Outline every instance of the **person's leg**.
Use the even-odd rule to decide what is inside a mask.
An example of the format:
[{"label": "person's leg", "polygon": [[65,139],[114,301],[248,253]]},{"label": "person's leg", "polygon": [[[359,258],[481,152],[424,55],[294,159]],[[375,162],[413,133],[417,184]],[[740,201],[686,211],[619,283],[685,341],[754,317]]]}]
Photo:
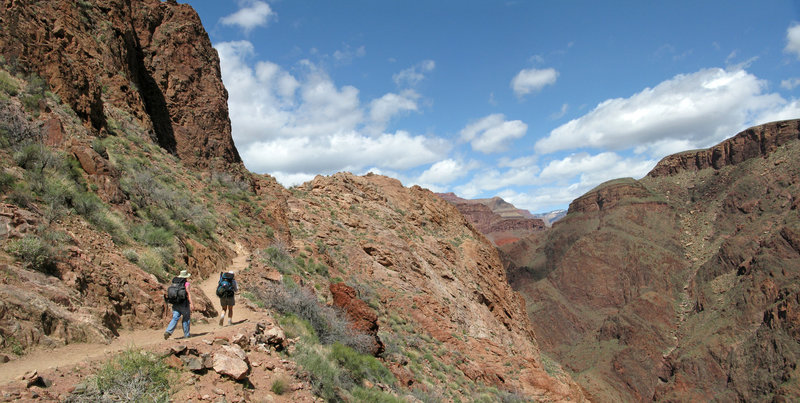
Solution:
[{"label": "person's leg", "polygon": [[179,311],[178,311],[173,308],[173,315],[164,334],[164,338],[166,339],[170,337],[170,336],[173,332],[177,324],[178,320],[178,319],[181,315]]},{"label": "person's leg", "polygon": [[229,305],[228,308],[228,316],[229,324],[231,324],[234,322],[232,321],[233,315],[233,310],[234,306],[233,305]]},{"label": "person's leg", "polygon": [[222,310],[221,316],[219,320],[219,325],[221,326],[223,325],[226,313],[227,306],[222,303],[222,300],[221,302],[221,312]]},{"label": "person's leg", "polygon": [[184,337],[188,338],[189,336],[190,338],[190,319],[191,313],[190,311],[187,307],[186,309],[182,314],[182,324],[184,333]]}]

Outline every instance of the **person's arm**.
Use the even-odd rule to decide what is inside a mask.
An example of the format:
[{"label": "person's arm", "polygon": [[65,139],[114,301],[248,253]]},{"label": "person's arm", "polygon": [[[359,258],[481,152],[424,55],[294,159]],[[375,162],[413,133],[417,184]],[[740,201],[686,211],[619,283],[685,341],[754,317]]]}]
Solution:
[{"label": "person's arm", "polygon": [[187,298],[189,302],[190,311],[191,310],[193,310],[193,303],[190,290],[190,283],[187,281],[185,284],[185,286],[187,294]]},{"label": "person's arm", "polygon": [[238,286],[238,282],[235,280],[233,280],[234,292],[237,293],[238,293],[239,289]]}]

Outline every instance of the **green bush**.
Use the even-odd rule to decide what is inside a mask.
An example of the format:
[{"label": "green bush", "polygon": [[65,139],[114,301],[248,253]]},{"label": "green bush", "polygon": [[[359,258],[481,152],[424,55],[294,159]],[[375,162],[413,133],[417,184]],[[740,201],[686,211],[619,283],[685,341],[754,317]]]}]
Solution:
[{"label": "green bush", "polygon": [[160,253],[151,249],[142,253],[139,257],[137,264],[145,271],[153,275],[161,282],[165,282],[170,278],[165,266],[164,261]]},{"label": "green bush", "polygon": [[285,378],[281,377],[278,377],[278,378],[274,380],[270,388],[270,390],[274,393],[278,395],[282,395],[287,391],[288,387],[288,383]]},{"label": "green bush", "polygon": [[151,353],[137,350],[131,350],[124,352],[100,369],[90,382],[90,387],[82,394],[74,393],[70,395],[67,401],[81,402],[86,401],[132,402],[170,402],[171,387],[176,379],[174,372],[161,360]]},{"label": "green bush", "polygon": [[56,264],[58,260],[58,253],[56,248],[54,248],[41,238],[35,235],[27,235],[23,238],[9,242],[7,246],[7,251],[21,261],[24,267],[42,272],[48,274],[53,274],[57,272]]},{"label": "green bush", "polygon": [[382,363],[373,356],[357,352],[351,348],[338,343],[334,343],[329,357],[337,363],[341,368],[345,369],[348,376],[354,385],[360,385],[365,379],[375,383],[393,384],[395,380],[394,376]]},{"label": "green bush", "polygon": [[162,227],[155,226],[150,223],[145,223],[135,227],[133,231],[133,238],[149,246],[160,247],[169,247],[174,245],[174,235],[168,230]]},{"label": "green bush", "polygon": [[16,96],[18,93],[18,89],[16,84],[11,76],[5,71],[0,71],[0,90],[11,96]]},{"label": "green bush", "polygon": [[368,389],[360,386],[354,388],[351,392],[354,401],[361,403],[402,403],[406,401],[404,400],[377,389]]},{"label": "green bush", "polygon": [[14,176],[3,171],[4,172],[0,172],[0,194],[3,194],[13,189],[16,182],[16,178]]},{"label": "green bush", "polygon": [[307,374],[315,394],[330,402],[334,402],[343,400],[337,395],[337,389],[341,388],[339,381],[339,377],[341,373],[340,369],[323,355],[315,349],[303,345],[299,345],[298,352],[296,359],[297,362]]}]

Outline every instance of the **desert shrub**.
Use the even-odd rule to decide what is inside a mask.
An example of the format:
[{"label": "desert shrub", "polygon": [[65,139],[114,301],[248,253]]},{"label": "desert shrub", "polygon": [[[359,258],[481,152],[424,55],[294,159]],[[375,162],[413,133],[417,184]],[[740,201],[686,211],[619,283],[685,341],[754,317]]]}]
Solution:
[{"label": "desert shrub", "polygon": [[339,381],[341,370],[322,353],[316,348],[300,345],[296,357],[296,361],[304,370],[315,393],[327,401],[332,402],[343,400],[337,395],[337,389],[341,388]]},{"label": "desert shrub", "polygon": [[38,236],[29,234],[20,239],[9,242],[7,246],[7,251],[21,261],[24,267],[42,272],[48,274],[54,274],[56,271],[56,264],[58,260],[58,249],[48,244],[45,240]]},{"label": "desert shrub", "polygon": [[135,350],[129,350],[124,352],[100,369],[90,381],[89,387],[82,394],[72,393],[66,401],[73,402],[103,401],[112,402],[170,402],[171,385],[175,382],[175,375],[167,365],[152,353]]},{"label": "desert shrub", "polygon": [[295,272],[295,263],[283,244],[279,243],[274,243],[264,250],[264,261],[268,264],[276,269],[283,274],[291,274]]},{"label": "desert shrub", "polygon": [[353,385],[360,385],[365,379],[375,383],[393,384],[396,380],[392,374],[381,362],[371,355],[360,353],[347,346],[338,343],[334,343],[329,357],[337,363],[342,368],[346,370],[346,374]]},{"label": "desert shrub", "polygon": [[264,302],[266,306],[284,315],[292,314],[308,322],[321,343],[326,344],[340,343],[350,347],[357,351],[366,353],[370,350],[372,343],[371,337],[354,330],[344,314],[334,308],[323,305],[317,299],[313,292],[307,289],[298,287],[286,287],[283,283],[249,290],[257,298]]},{"label": "desert shrub", "polygon": [[129,261],[133,263],[137,263],[139,260],[139,254],[133,249],[124,249],[122,253],[125,258]]},{"label": "desert shrub", "polygon": [[147,245],[155,247],[168,247],[174,245],[174,235],[168,230],[162,227],[155,226],[148,222],[134,227],[132,236],[133,235],[134,239]]},{"label": "desert shrub", "polygon": [[354,401],[361,403],[402,403],[406,401],[390,394],[377,389],[369,389],[359,386],[354,388],[351,392]]},{"label": "desert shrub", "polygon": [[12,175],[3,171],[4,172],[0,172],[0,194],[3,194],[13,189],[16,182],[16,178]]},{"label": "desert shrub", "polygon": [[3,70],[4,71],[0,71],[0,90],[11,96],[16,96],[18,93],[18,89],[17,85],[12,77],[7,72]]},{"label": "desert shrub", "polygon": [[140,254],[137,263],[142,270],[154,275],[159,281],[164,282],[170,278],[165,266],[164,260],[160,253],[152,249],[149,249]]},{"label": "desert shrub", "polygon": [[278,395],[283,395],[288,389],[288,383],[286,379],[282,377],[277,377],[273,382],[270,388],[270,390],[274,393]]}]

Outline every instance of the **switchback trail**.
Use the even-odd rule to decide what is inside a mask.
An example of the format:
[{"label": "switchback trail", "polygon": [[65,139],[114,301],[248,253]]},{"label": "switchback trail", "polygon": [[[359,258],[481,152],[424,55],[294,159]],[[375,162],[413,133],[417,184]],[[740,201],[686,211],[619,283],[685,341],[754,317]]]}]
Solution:
[{"label": "switchback trail", "polygon": [[[27,353],[22,357],[0,365],[0,386],[8,384],[28,372],[35,370],[41,372],[46,370],[68,366],[96,359],[132,348],[156,347],[159,345],[170,346],[175,344],[173,340],[177,337],[182,337],[183,333],[179,322],[171,339],[164,340],[163,335],[169,319],[165,317],[162,328],[157,329],[121,330],[120,335],[108,344],[98,343],[88,343],[70,344],[52,349],[40,348]],[[237,297],[234,313],[234,321],[232,327],[227,324],[223,327],[218,325],[217,318],[210,318],[207,323],[192,323],[191,329],[192,337],[212,339],[217,332],[228,331],[232,328],[242,327],[264,317],[264,313],[254,312],[241,298]],[[209,298],[217,309],[221,311],[215,292],[219,277],[213,274],[198,285],[193,284],[193,292],[197,293],[197,287]],[[238,244],[232,246],[237,254],[228,270],[237,272],[247,267],[249,252]]]}]

